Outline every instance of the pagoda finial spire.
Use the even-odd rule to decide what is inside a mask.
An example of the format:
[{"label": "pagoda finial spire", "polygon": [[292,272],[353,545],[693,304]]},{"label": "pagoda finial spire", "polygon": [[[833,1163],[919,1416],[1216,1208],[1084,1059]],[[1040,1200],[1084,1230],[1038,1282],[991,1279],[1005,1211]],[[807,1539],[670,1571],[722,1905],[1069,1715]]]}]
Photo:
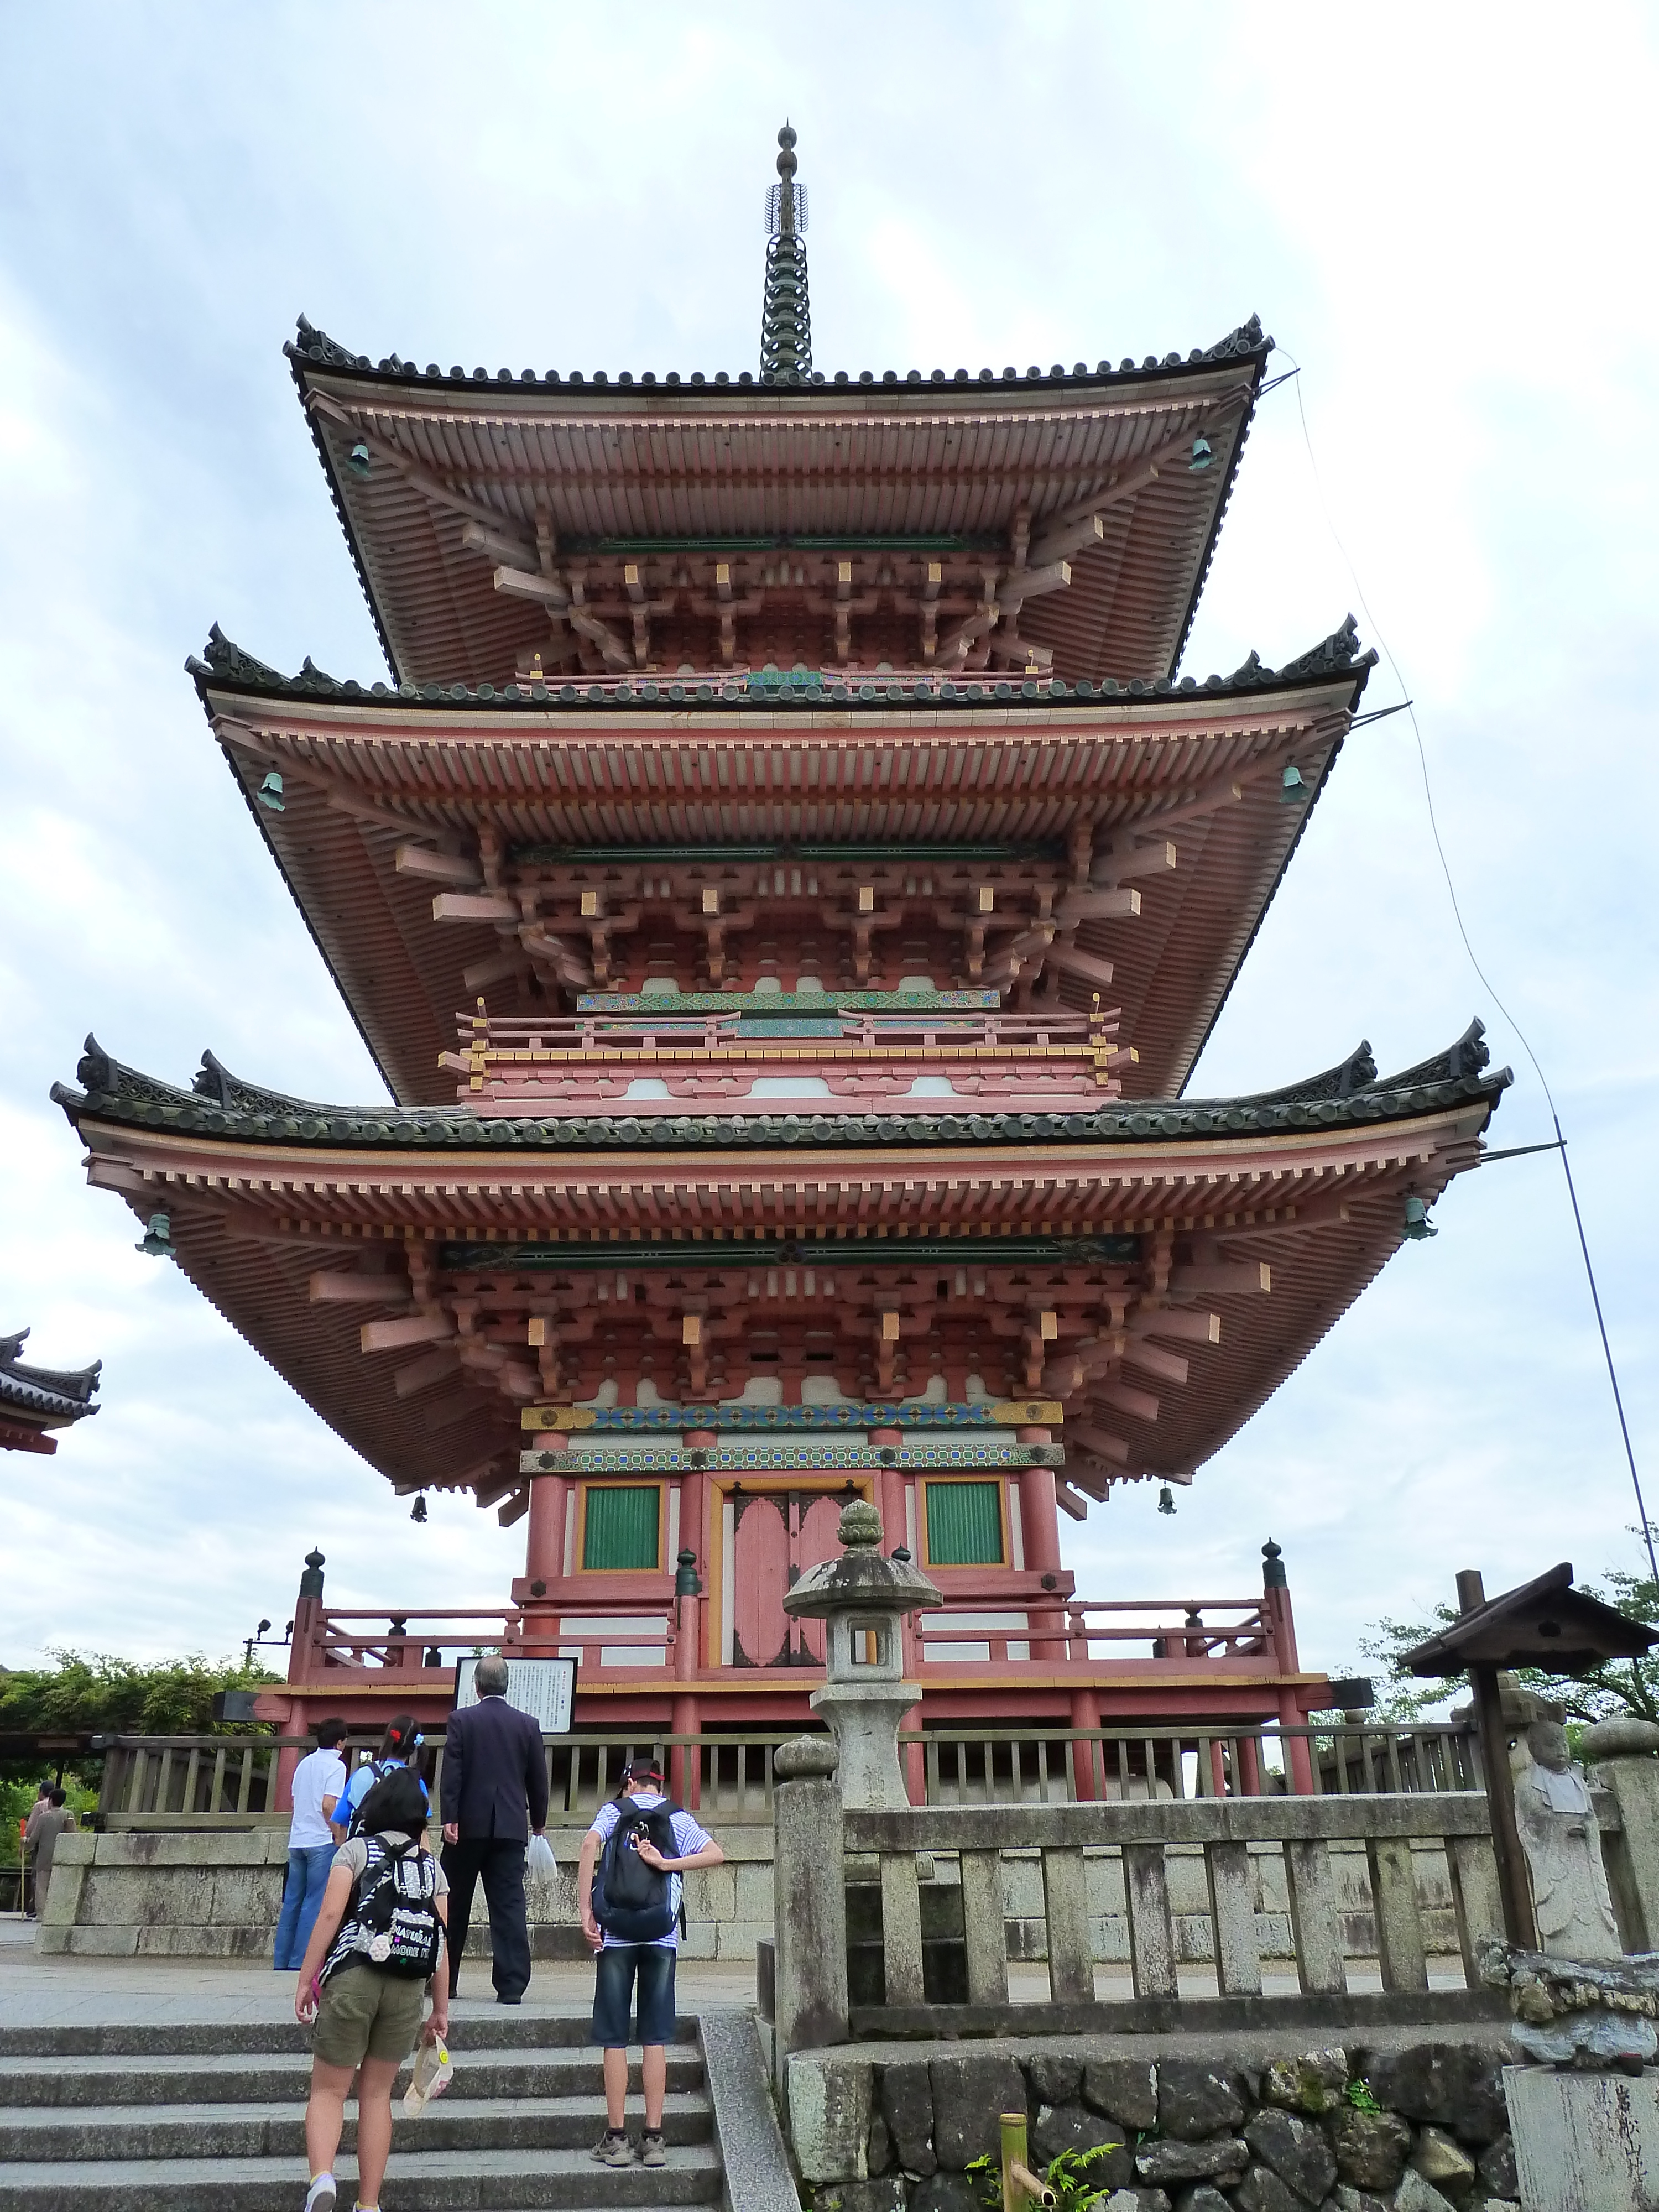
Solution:
[{"label": "pagoda finial spire", "polygon": [[766,206],[768,239],[761,350],[761,376],[763,382],[790,381],[811,374],[811,356],[806,255],[803,235],[807,222],[806,190],[796,183],[795,132],[787,123],[778,134],[779,152],[776,163],[780,181],[769,190]]}]

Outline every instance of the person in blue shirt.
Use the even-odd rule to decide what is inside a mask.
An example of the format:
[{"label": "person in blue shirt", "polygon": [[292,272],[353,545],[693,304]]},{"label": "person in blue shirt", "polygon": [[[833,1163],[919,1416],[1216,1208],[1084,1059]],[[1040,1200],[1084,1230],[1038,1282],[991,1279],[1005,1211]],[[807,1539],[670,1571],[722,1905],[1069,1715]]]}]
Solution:
[{"label": "person in blue shirt", "polygon": [[[349,1832],[354,1814],[374,1784],[394,1769],[409,1767],[424,1740],[412,1715],[400,1713],[386,1726],[377,1758],[356,1768],[335,1807],[331,1819],[337,1838],[343,1841]],[[429,1795],[424,1780],[419,1780],[422,1796],[429,1807]]]}]

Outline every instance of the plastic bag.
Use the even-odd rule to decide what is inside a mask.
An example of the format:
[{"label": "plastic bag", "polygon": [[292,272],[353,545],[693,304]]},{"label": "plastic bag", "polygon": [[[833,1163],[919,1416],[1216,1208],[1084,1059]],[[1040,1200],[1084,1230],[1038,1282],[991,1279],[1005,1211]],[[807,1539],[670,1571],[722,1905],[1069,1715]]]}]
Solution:
[{"label": "plastic bag", "polygon": [[417,2117],[431,2100],[441,2094],[453,2078],[453,2069],[448,2049],[441,2037],[422,2045],[417,2051],[411,2082],[403,2099],[404,2111],[410,2117]]},{"label": "plastic bag", "polygon": [[551,1845],[544,1834],[531,1838],[526,1854],[526,1887],[538,1906],[543,1911],[551,1911],[557,1874],[556,1860]]}]

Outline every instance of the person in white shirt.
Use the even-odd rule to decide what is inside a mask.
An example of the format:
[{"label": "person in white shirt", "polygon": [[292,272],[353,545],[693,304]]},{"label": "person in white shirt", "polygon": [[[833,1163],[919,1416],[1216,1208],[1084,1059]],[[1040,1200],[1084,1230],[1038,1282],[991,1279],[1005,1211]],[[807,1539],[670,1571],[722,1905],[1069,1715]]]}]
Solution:
[{"label": "person in white shirt", "polygon": [[302,1960],[319,1910],[337,1844],[329,1821],[347,1783],[345,1765],[337,1747],[346,1741],[347,1727],[342,1719],[321,1722],[316,1731],[318,1748],[300,1761],[294,1771],[288,1870],[274,1948],[276,1971],[297,1971]]}]

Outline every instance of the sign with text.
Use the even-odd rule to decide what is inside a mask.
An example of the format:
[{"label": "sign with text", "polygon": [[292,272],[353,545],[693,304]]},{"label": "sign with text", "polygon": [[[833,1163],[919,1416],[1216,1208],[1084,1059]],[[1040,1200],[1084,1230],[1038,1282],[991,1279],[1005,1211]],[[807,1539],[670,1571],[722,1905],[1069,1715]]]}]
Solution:
[{"label": "sign with text", "polygon": [[[574,1657],[507,1658],[508,1681],[505,1701],[536,1718],[544,1735],[567,1735],[571,1730],[578,1661]],[[478,1661],[466,1656],[457,1662],[455,1703],[458,1709],[479,1702],[474,1680]]]}]

